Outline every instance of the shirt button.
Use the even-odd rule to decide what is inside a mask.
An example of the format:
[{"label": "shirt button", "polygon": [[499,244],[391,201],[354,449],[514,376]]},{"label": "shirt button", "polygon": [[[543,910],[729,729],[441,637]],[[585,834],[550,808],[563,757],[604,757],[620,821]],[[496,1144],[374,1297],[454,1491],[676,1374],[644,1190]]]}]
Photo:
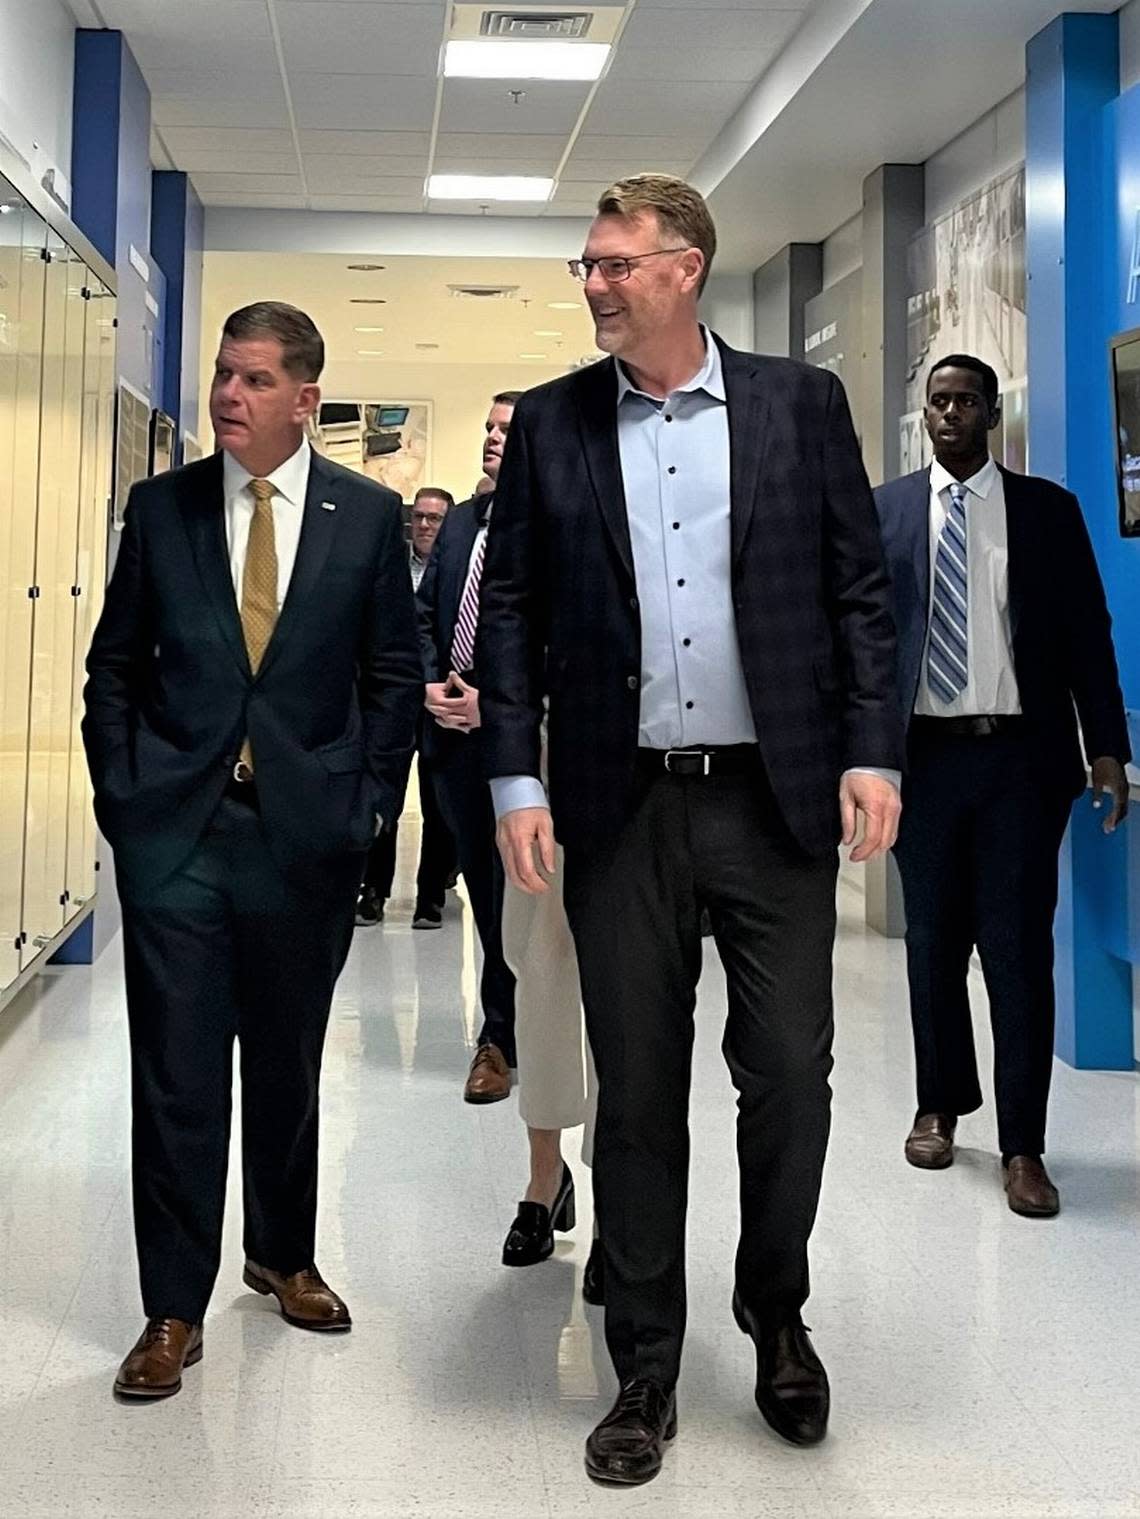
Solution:
[{"label": "shirt button", "polygon": [[693,709],[694,703],[690,700],[686,702],[686,709],[690,710]]},{"label": "shirt button", "polygon": [[687,648],[691,646],[691,639],[687,637],[683,639],[683,646]]},{"label": "shirt button", "polygon": [[684,587],[685,583],[686,583],[684,578],[680,578],[677,582],[678,587]]},{"label": "shirt button", "polygon": [[629,599],[629,605],[631,609],[636,610],[638,609],[638,598],[634,596]]},{"label": "shirt button", "polygon": [[673,420],[673,416],[670,414],[666,414],[664,418],[666,423],[671,423]]},{"label": "shirt button", "polygon": [[679,530],[681,525],[679,522],[675,522],[672,524],[673,530]]},{"label": "shirt button", "polygon": [[675,466],[670,466],[667,471],[669,475],[675,475],[677,471]]},{"label": "shirt button", "polygon": [[630,691],[637,691],[639,684],[639,680],[637,676],[631,675],[627,677],[627,686]]}]

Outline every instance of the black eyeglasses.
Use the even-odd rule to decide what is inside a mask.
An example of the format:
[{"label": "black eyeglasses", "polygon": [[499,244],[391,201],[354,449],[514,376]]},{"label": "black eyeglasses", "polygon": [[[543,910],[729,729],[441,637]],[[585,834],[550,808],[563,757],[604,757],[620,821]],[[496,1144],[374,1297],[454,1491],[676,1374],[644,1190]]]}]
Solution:
[{"label": "black eyeglasses", "polygon": [[633,265],[645,259],[666,254],[689,252],[688,247],[678,247],[656,250],[638,255],[605,257],[594,259],[581,258],[568,260],[568,268],[572,276],[584,283],[588,280],[593,271],[596,267],[608,283],[623,282],[630,277]]},{"label": "black eyeglasses", "polygon": [[441,524],[444,519],[443,514],[419,511],[412,511],[411,516],[412,522],[422,525],[432,525],[437,526]]}]

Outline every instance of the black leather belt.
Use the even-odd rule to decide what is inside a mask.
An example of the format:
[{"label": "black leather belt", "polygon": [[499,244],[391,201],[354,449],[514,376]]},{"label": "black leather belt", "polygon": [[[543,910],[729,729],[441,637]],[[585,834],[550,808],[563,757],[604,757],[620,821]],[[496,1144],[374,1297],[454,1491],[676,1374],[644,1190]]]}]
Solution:
[{"label": "black leather belt", "polygon": [[923,737],[987,737],[1024,732],[1025,720],[1022,715],[1006,714],[1002,715],[979,715],[940,717],[921,715],[913,717],[912,732]]},{"label": "black leather belt", "polygon": [[650,773],[664,773],[683,778],[746,774],[755,770],[760,763],[759,746],[754,743],[721,747],[707,747],[663,750],[638,748],[638,767]]}]

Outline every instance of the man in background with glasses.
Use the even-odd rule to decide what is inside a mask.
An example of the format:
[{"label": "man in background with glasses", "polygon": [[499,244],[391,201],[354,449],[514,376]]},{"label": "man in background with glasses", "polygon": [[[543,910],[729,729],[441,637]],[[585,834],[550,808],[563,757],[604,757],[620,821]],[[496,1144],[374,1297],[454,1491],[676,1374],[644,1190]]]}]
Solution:
[{"label": "man in background with glasses", "polygon": [[[456,863],[455,845],[441,814],[421,757],[418,767],[419,791],[422,820],[421,841],[412,928],[427,931],[441,927],[447,887],[455,881]],[[371,849],[357,905],[355,921],[357,926],[374,926],[383,921],[394,880],[398,839],[398,818],[382,830]],[[450,492],[438,487],[422,487],[417,491],[410,514],[409,564],[413,590],[418,590],[443,520],[455,503]]]},{"label": "man in background with glasses", "polygon": [[[586,1470],[599,1481],[633,1485],[656,1476],[677,1421],[675,1394],[684,1331],[689,1082],[704,907],[728,978],[725,1054],[737,1092],[741,1217],[733,1312],[757,1349],[756,1401],[769,1425],[794,1444],[814,1444],[827,1433],[829,1384],[799,1313],[808,1295],[808,1253],[829,1129],[837,843],[863,837],[851,858],[865,861],[892,846],[897,826],[903,730],[894,693],[895,641],[876,512],[842,386],[833,374],[800,363],[732,351],[698,322],[698,300],[715,253],[716,233],[703,198],[678,178],[643,174],[606,190],[574,273],[584,282],[599,347],[612,357],[528,392],[517,405],[499,480],[484,573],[478,655],[486,758],[507,877],[524,892],[548,889],[534,857],[552,870],[555,835],[565,851],[565,902],[579,960],[588,1031],[599,1079],[595,1190],[606,1277],[606,1339],[622,1387],[615,1406],[586,1442]],[[549,807],[538,780],[543,697],[549,697]]]}]

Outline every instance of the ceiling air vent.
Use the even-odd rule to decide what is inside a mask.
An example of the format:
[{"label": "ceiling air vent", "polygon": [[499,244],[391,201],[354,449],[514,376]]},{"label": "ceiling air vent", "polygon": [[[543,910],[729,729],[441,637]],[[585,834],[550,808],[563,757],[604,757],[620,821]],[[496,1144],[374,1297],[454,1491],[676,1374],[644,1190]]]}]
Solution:
[{"label": "ceiling air vent", "polygon": [[587,36],[593,17],[590,11],[561,12],[521,9],[517,11],[488,10],[483,13],[479,29],[482,36],[505,38],[520,38],[542,40],[579,40]]},{"label": "ceiling air vent", "polygon": [[519,285],[469,284],[449,284],[447,288],[452,298],[474,300],[506,300],[513,299],[519,290]]},{"label": "ceiling air vent", "polygon": [[413,345],[417,351],[435,351],[439,349],[440,345],[435,342],[417,342]]}]

